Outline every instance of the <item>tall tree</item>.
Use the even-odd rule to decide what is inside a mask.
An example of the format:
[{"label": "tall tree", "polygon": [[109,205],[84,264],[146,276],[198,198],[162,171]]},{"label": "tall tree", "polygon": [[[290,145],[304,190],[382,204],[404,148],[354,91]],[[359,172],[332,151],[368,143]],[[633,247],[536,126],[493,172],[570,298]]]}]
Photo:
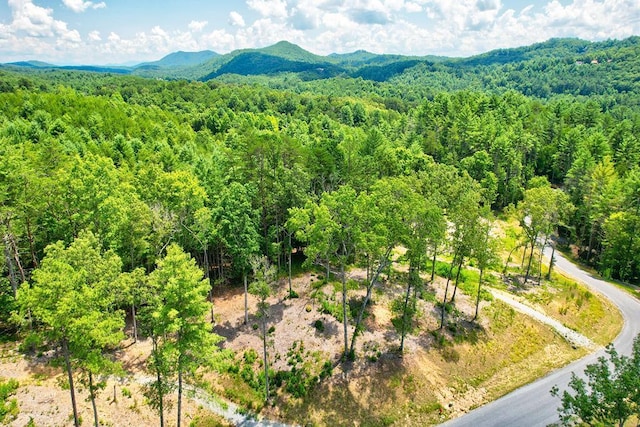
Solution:
[{"label": "tall tree", "polygon": [[560,190],[551,188],[548,182],[542,182],[539,186],[533,187],[525,191],[524,199],[518,205],[518,210],[520,219],[520,223],[526,235],[525,254],[526,255],[527,246],[530,252],[525,275],[525,281],[527,281],[531,270],[531,266],[535,249],[541,240],[545,242],[548,237],[553,233],[556,228],[567,215],[567,212],[571,209],[571,205],[567,195]]},{"label": "tall tree", "polygon": [[98,425],[93,376],[105,372],[110,365],[106,356],[107,348],[113,348],[123,338],[124,318],[123,313],[114,309],[115,296],[112,287],[121,271],[122,264],[120,258],[112,251],[103,252],[97,237],[90,232],[81,232],[77,238],[67,247],[61,242],[48,246],[40,267],[33,272],[33,283],[20,289],[19,300],[24,310],[28,310],[36,321],[42,325],[41,331],[47,338],[61,347],[68,379],[75,425],[80,425],[73,374],[74,368],[79,368],[88,374],[89,381],[89,391],[94,410],[95,425]]},{"label": "tall tree", "polygon": [[269,369],[267,343],[267,335],[268,337],[267,325],[269,313],[269,304],[266,300],[272,295],[272,289],[276,279],[277,272],[266,256],[252,258],[251,262],[253,273],[253,280],[250,286],[249,291],[258,298],[257,310],[257,317],[260,319],[261,325],[263,345],[263,359],[265,382],[265,401],[268,401],[270,396],[269,381]]},{"label": "tall tree", "polygon": [[159,363],[170,361],[177,376],[177,390],[178,394],[177,411],[177,425],[180,426],[182,419],[182,401],[184,376],[194,372],[201,363],[206,361],[215,350],[215,344],[220,338],[211,334],[206,321],[206,316],[209,310],[207,299],[209,284],[203,277],[202,271],[196,266],[195,261],[176,244],[172,244],[167,247],[166,255],[158,261],[157,267],[149,276],[149,281],[159,294],[152,315],[157,343],[156,356],[162,359]]},{"label": "tall tree", "polygon": [[297,215],[301,222],[308,221],[301,229],[299,236],[308,243],[306,253],[311,263],[323,256],[327,263],[327,274],[329,274],[331,263],[339,265],[342,285],[342,306],[344,341],[344,358],[349,357],[348,333],[346,268],[354,254],[355,246],[361,231],[360,223],[355,206],[357,196],[355,190],[349,186],[345,185],[331,193],[324,193],[317,204],[311,203],[305,208],[305,212],[298,212]]},{"label": "tall tree", "polygon": [[492,223],[490,214],[481,218],[478,227],[478,234],[471,255],[476,260],[479,273],[478,285],[476,297],[475,312],[473,319],[474,321],[478,318],[480,301],[483,282],[483,275],[487,268],[498,261],[496,254],[496,241],[492,234]]},{"label": "tall tree", "polygon": [[245,324],[248,324],[248,285],[247,276],[251,268],[250,261],[252,257],[259,252],[260,238],[257,225],[256,214],[251,204],[250,194],[246,186],[237,182],[233,182],[225,188],[220,196],[219,210],[217,211],[216,220],[219,225],[220,235],[227,249],[232,256],[234,268],[242,275],[245,293],[244,316]]},{"label": "tall tree", "polygon": [[628,419],[633,415],[638,416],[640,411],[638,410],[640,381],[640,337],[635,337],[633,345],[633,350],[631,356],[622,355],[610,344],[606,349],[607,356],[598,358],[596,363],[588,365],[584,372],[586,379],[573,373],[569,385],[572,392],[565,390],[561,393],[556,385],[551,391],[552,395],[561,397],[561,405],[558,409],[562,425],[615,425],[623,427]]},{"label": "tall tree", "polygon": [[130,307],[132,319],[132,330],[134,342],[138,341],[138,320],[137,311],[140,306],[148,302],[152,297],[150,294],[152,290],[149,285],[144,269],[140,268],[136,268],[135,270],[121,274],[115,287],[116,299],[117,303]]}]

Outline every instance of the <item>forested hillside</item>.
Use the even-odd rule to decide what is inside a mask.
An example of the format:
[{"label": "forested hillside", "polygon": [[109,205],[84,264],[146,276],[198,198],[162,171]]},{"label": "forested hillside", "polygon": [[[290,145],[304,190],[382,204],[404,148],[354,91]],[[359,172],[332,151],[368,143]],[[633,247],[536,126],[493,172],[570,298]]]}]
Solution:
[{"label": "forested hillside", "polygon": [[40,70],[60,69],[128,74],[169,79],[207,80],[219,78],[246,83],[256,82],[288,90],[309,90],[315,93],[321,90],[326,94],[342,94],[340,88],[362,78],[364,88],[355,87],[349,90],[358,96],[367,96],[375,93],[387,98],[390,94],[417,102],[425,96],[432,96],[441,91],[476,90],[497,93],[514,90],[529,96],[544,99],[563,94],[578,96],[604,95],[616,98],[618,102],[635,103],[637,94],[640,90],[636,76],[639,72],[640,38],[635,36],[621,41],[590,42],[577,39],[555,39],[525,47],[497,50],[468,58],[420,57],[369,53],[365,51],[319,56],[285,41],[260,49],[243,49],[220,55],[213,52],[176,52],[152,63],[143,63],[133,67],[85,66],[55,66],[35,61],[7,64],[12,67]]},{"label": "forested hillside", "polygon": [[[182,176],[181,185],[191,184],[194,200],[179,202],[195,213],[200,207],[216,212],[222,190],[235,181],[244,187],[252,209],[246,213],[255,219],[263,252],[282,242],[289,208],[304,206],[305,201],[346,184],[358,191],[368,191],[377,179],[426,173],[433,164],[450,165],[462,178],[464,171],[483,187],[485,200],[496,210],[518,202],[532,177],[544,176],[567,191],[577,209],[569,225],[578,244],[586,251],[591,246],[590,260],[615,277],[636,280],[637,260],[625,259],[628,271],[615,263],[621,256],[634,257],[634,251],[622,249],[617,226],[634,227],[636,201],[633,193],[640,153],[638,138],[638,112],[607,99],[556,98],[544,104],[511,91],[499,96],[473,92],[441,93],[414,108],[404,102],[390,110],[380,98],[364,99],[300,95],[251,86],[155,81],[84,74],[66,76],[62,74],[23,76],[4,72],[2,100],[3,125],[3,198],[19,247],[26,268],[34,268],[46,245],[59,239],[67,241],[90,224],[104,238],[117,235],[111,216],[97,222],[98,207],[104,202],[97,191],[71,190],[69,173],[92,173],[84,167],[100,168],[100,179],[113,179],[105,188],[126,187],[128,196],[140,201],[141,213],[151,220],[158,205],[170,209],[158,182]],[[174,224],[166,236],[141,231],[140,242],[108,242],[107,246],[120,248],[130,258],[133,243],[134,264],[149,265],[153,262],[152,240],[159,244],[171,236],[191,250],[196,249],[188,232]],[[78,210],[77,215],[69,215],[68,209]],[[71,201],[80,198],[87,206]]]},{"label": "forested hillside", "polygon": [[[228,284],[258,297],[266,374],[251,379],[269,394],[266,315],[274,273],[269,263],[284,277],[291,275],[292,263],[300,271],[319,266],[317,274],[336,278],[335,301],[321,301],[323,309],[340,321],[343,361],[357,356],[356,341],[364,327],[375,287],[398,258],[407,266],[406,283],[392,305],[393,322],[401,347],[417,322],[416,299],[427,298],[420,275],[448,277],[443,300],[437,302],[440,329],[455,317],[455,298],[462,270],[471,264],[482,282],[484,269],[500,270],[493,223],[495,215],[509,215],[519,220],[523,231],[514,238],[513,249],[524,248],[521,273],[525,281],[542,277],[541,246],[563,244],[607,277],[638,284],[640,272],[640,124],[637,39],[593,45],[564,41],[450,62],[426,62],[408,58],[375,66],[366,53],[334,58],[321,68],[289,69],[309,65],[313,59],[298,52],[298,58],[282,59],[277,49],[270,52],[286,74],[250,77],[228,76],[206,81],[164,80],[63,70],[0,71],[0,230],[2,254],[0,286],[1,328],[16,333],[16,324],[36,337],[27,347],[49,342],[62,353],[69,376],[79,371],[94,400],[93,376],[109,371],[106,354],[123,339],[124,311],[130,323],[140,309],[142,332],[154,341],[149,369],[157,380],[150,401],[160,410],[171,377],[181,391],[183,376],[203,362],[200,349],[214,349],[216,336],[208,333],[205,319],[212,290]],[[353,266],[364,270],[363,298],[350,306],[348,295],[354,288],[343,273]],[[216,70],[234,70],[250,55],[249,64],[264,63],[266,53],[244,52]],[[370,64],[336,78],[309,78],[360,62]],[[317,371],[315,380],[330,375],[330,363]],[[276,385],[293,379],[274,377]],[[298,296],[289,283],[289,297]]]}]

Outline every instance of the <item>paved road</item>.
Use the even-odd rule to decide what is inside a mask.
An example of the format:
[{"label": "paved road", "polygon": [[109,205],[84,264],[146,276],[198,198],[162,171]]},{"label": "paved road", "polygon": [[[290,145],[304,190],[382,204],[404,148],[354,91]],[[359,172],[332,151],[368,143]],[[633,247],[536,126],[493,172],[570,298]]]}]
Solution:
[{"label": "paved road", "polygon": [[[559,421],[557,410],[561,400],[550,395],[550,389],[557,384],[561,390],[567,389],[572,371],[583,372],[587,364],[591,364],[605,352],[601,350],[552,373],[501,398],[477,409],[461,417],[442,425],[448,427],[471,426],[476,427],[486,426],[490,427],[499,426],[546,426]],[[556,268],[581,281],[610,299],[620,310],[624,318],[624,325],[618,337],[614,340],[614,344],[619,352],[630,355],[634,338],[640,331],[640,302],[628,294],[582,270],[556,252]]]}]

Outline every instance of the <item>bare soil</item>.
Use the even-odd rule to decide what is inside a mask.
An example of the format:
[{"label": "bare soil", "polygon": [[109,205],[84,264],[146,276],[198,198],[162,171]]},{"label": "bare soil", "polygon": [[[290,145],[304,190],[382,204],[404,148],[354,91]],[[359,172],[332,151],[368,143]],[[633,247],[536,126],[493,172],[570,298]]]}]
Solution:
[{"label": "bare soil", "polygon": [[[373,294],[364,332],[357,338],[356,361],[343,363],[341,357],[344,349],[343,325],[330,314],[324,313],[312,294],[321,280],[314,274],[305,274],[293,279],[293,288],[300,297],[289,299],[287,279],[281,280],[271,301],[269,325],[275,328],[269,339],[269,358],[274,370],[287,369],[286,353],[298,341],[322,360],[330,360],[334,366],[333,375],[317,385],[305,399],[296,399],[285,393],[276,393],[273,404],[262,411],[264,417],[305,425],[430,425],[457,416],[582,355],[549,328],[497,301],[481,303],[481,315],[477,322],[470,321],[475,311],[475,299],[458,290],[454,310],[447,318],[455,321],[439,332],[440,311],[436,308],[433,297],[418,300],[419,310],[415,331],[407,336],[403,355],[398,352],[400,339],[392,324],[391,300],[405,295],[404,271],[400,269],[384,280]],[[4,344],[0,361],[0,378],[17,378],[21,385],[16,395],[21,413],[9,425],[24,426],[32,419],[37,426],[72,426],[69,392],[64,387],[66,377],[61,369],[48,366],[46,357],[28,358],[17,351],[17,344]],[[116,355],[129,375],[121,379],[108,379],[105,390],[98,395],[98,409],[102,426],[149,426],[158,424],[157,414],[147,405],[135,376],[145,374],[146,360],[150,351],[150,343],[147,339],[134,344],[129,339]],[[226,338],[220,345],[240,355],[250,348],[262,356],[262,341],[255,314],[257,301],[250,295],[248,301],[250,316],[248,324],[244,324],[244,295],[242,287],[216,288],[214,300],[215,320],[214,332]],[[184,403],[185,426],[197,416],[211,415],[187,396]],[[92,425],[92,413],[86,390],[79,386],[78,401],[85,425]],[[445,281],[439,278],[426,290],[439,301],[444,297]],[[329,282],[320,288],[328,297],[340,302],[339,286]],[[227,385],[219,375],[208,373],[213,389],[221,393]],[[175,424],[175,404],[166,414],[168,425]],[[364,297],[365,289],[349,290],[350,299]],[[364,279],[365,271],[355,269],[348,274],[354,279]],[[322,332],[313,325],[319,319],[325,328]],[[350,324],[347,335],[351,341],[353,328]]]}]

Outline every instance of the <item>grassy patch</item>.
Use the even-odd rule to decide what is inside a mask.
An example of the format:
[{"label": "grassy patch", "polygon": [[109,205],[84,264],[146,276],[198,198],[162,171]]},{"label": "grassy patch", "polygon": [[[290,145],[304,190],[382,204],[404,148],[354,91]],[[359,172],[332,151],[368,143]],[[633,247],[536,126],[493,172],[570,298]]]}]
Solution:
[{"label": "grassy patch", "polygon": [[471,389],[477,389],[481,387],[485,390],[483,400],[492,400],[539,377],[551,369],[562,366],[583,354],[575,350],[548,328],[517,312],[501,301],[495,301],[482,312],[490,322],[485,334],[468,340],[456,340],[454,335],[440,336],[439,359],[435,359],[441,371],[447,373],[442,380],[456,391],[456,383],[461,387],[460,395],[469,394]]},{"label": "grassy patch", "polygon": [[190,423],[188,427],[230,427],[234,425],[220,416],[201,409],[200,408]]},{"label": "grassy patch", "polygon": [[550,281],[541,286],[524,293],[524,297],[548,315],[560,321],[566,326],[581,333],[597,343],[603,345],[607,344],[618,334],[622,324],[622,319],[618,310],[613,307],[609,301],[592,292],[589,288],[568,278],[554,272]]}]

